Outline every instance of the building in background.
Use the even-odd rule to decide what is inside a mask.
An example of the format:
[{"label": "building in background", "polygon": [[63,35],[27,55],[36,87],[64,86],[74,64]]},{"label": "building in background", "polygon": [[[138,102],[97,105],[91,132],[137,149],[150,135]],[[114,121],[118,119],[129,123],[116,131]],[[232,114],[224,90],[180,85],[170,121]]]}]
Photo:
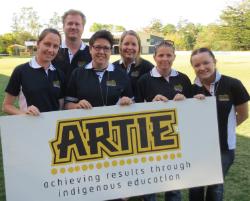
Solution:
[{"label": "building in background", "polygon": [[[143,32],[138,32],[138,34],[141,40],[142,49],[141,54],[152,54],[154,51],[154,45],[163,40],[164,40],[164,38],[151,34]],[[113,54],[119,54],[119,41],[121,36],[123,32],[112,32],[114,39]],[[91,37],[94,33],[92,32],[88,32],[90,33],[84,33],[83,38],[83,42],[88,44]]]}]

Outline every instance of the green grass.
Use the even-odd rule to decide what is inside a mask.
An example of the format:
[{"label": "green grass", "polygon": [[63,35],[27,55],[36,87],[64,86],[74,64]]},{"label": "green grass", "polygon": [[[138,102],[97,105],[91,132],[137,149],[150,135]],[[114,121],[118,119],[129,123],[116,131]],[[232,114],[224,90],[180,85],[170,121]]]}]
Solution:
[{"label": "green grass", "polygon": [[[250,195],[249,191],[250,185],[250,118],[237,128],[237,142],[236,159],[234,164],[230,170],[226,178],[225,183],[225,201],[250,201]],[[225,55],[219,54],[216,56],[218,61],[217,66],[219,70],[222,74],[228,75],[240,79],[250,93],[250,54],[246,55],[234,54],[229,54]],[[4,90],[10,75],[14,67],[29,60],[28,58],[0,57],[0,105],[2,105],[4,94]],[[182,54],[177,54],[176,60],[173,66],[178,70],[187,74],[192,81],[194,78],[194,74],[191,66],[189,60],[190,53]],[[5,201],[4,180],[1,149],[0,150],[0,201]],[[143,55],[143,57],[149,60],[154,63],[152,55]],[[183,190],[183,200],[187,201],[187,190]],[[111,59],[113,61],[119,59],[119,56],[112,56]],[[163,200],[163,193],[158,195],[159,200]]]}]

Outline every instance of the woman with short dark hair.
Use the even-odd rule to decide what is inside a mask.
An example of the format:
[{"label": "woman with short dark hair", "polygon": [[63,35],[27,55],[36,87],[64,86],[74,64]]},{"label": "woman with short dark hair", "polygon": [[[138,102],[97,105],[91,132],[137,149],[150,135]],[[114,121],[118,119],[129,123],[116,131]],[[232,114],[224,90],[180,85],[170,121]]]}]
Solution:
[{"label": "woman with short dark hair", "polygon": [[113,44],[113,38],[112,34],[108,31],[104,30],[100,30],[93,34],[90,40],[90,53],[92,57],[92,62],[88,64],[83,68],[78,68],[73,71],[69,81],[65,100],[67,109],[74,109],[78,108],[89,109],[93,107],[101,106],[105,106],[118,104],[123,105],[128,105],[132,103],[132,93],[130,84],[129,79],[125,73],[119,69],[114,68],[114,65],[109,62]]}]

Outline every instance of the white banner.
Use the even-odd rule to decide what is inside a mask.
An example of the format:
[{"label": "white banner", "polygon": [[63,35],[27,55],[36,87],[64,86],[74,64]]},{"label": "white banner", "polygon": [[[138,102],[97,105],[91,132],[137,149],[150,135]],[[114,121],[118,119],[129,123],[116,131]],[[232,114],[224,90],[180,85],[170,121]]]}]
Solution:
[{"label": "white banner", "polygon": [[81,200],[92,201],[112,199],[166,191],[213,184],[223,182],[221,164],[215,99],[211,97],[203,101],[192,99],[188,99],[184,101],[162,103],[158,102],[134,104],[130,106],[119,106],[97,107],[90,110],[72,110],[43,113],[37,117],[23,115],[17,116],[6,116],[0,118],[2,148],[4,167],[6,195],[7,201],[42,201]]}]

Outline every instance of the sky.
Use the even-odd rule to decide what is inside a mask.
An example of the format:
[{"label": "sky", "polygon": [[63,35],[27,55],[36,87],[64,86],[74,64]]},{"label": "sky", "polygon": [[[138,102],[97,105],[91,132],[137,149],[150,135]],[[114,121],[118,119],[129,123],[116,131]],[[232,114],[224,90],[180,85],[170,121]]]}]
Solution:
[{"label": "sky", "polygon": [[52,17],[54,12],[57,12],[61,16],[67,9],[75,9],[80,10],[87,16],[87,23],[84,31],[88,31],[90,26],[94,23],[111,24],[124,26],[127,29],[139,30],[144,27],[148,26],[153,19],[160,19],[163,24],[173,23],[175,26],[179,20],[183,20],[187,19],[189,22],[198,23],[205,25],[209,23],[218,22],[221,11],[225,9],[229,5],[234,5],[234,3],[241,0],[163,0],[88,0],[13,0],[7,0],[0,8],[0,34],[11,32],[12,19],[14,13],[20,13],[21,7],[32,7],[37,12],[42,24],[48,23],[49,19]]}]

